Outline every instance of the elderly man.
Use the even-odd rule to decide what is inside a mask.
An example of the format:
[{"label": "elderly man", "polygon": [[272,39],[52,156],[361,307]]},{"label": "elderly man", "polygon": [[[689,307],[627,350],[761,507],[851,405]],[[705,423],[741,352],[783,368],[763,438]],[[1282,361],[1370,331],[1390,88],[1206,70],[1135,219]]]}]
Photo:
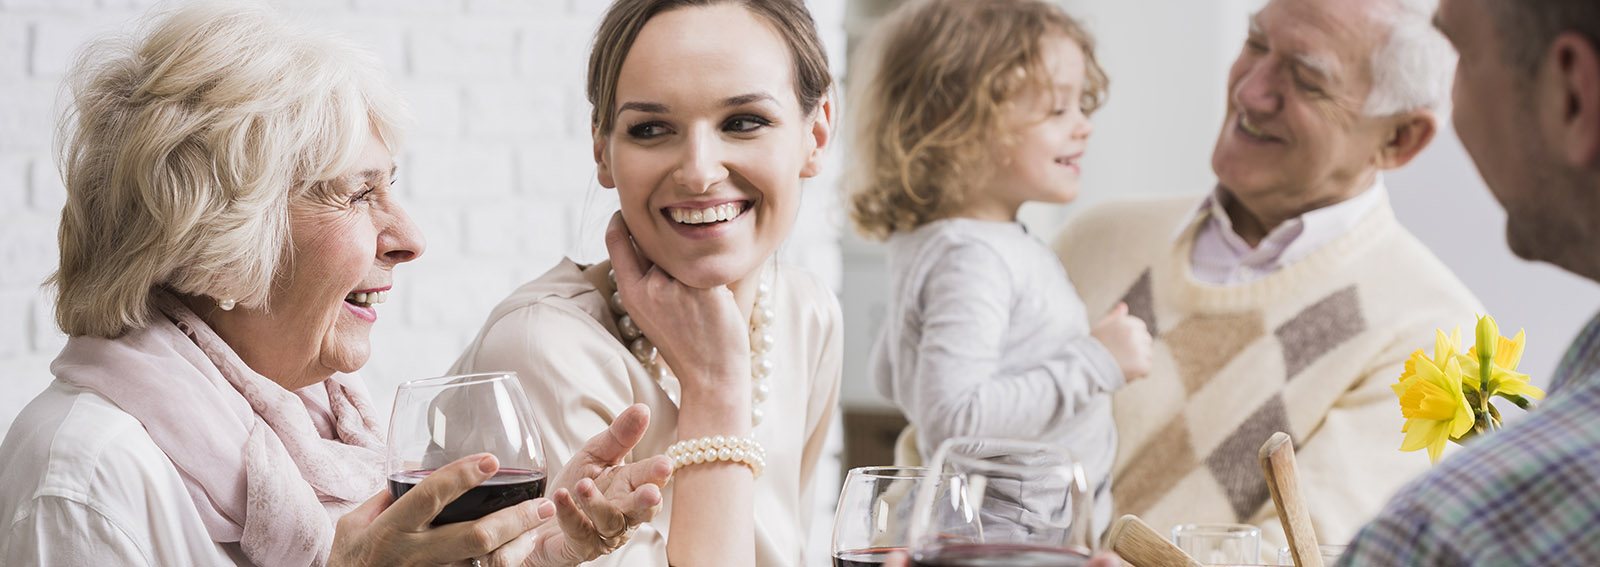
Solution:
[{"label": "elderly man", "polygon": [[1139,514],[1160,531],[1183,522],[1241,522],[1261,525],[1268,545],[1284,540],[1257,459],[1258,448],[1276,430],[1291,433],[1298,447],[1301,486],[1322,542],[1347,542],[1404,481],[1428,469],[1425,456],[1398,451],[1403,420],[1389,385],[1395,382],[1409,353],[1432,343],[1435,330],[1471,321],[1479,303],[1442,263],[1394,219],[1380,172],[1404,165],[1424,149],[1436,133],[1435,110],[1446,102],[1455,55],[1430,23],[1433,5],[1419,0],[1273,0],[1250,18],[1248,38],[1230,72],[1227,110],[1211,161],[1219,183],[1208,196],[1107,204],[1085,212],[1064,232],[1055,247],[1091,313],[1107,311],[1120,301],[1146,322],[1157,341],[1151,377],[1119,392],[1114,402],[1120,444],[1112,492],[1120,512]]},{"label": "elderly man", "polygon": [[[1600,143],[1600,4],[1592,0],[1443,0],[1436,22],[1462,53],[1456,80],[1454,119],[1459,135],[1491,190],[1508,213],[1507,236],[1511,249],[1524,258],[1549,262],[1590,280],[1600,281]],[[1513,426],[1471,445],[1401,491],[1352,544],[1339,565],[1415,566],[1600,565],[1600,406],[1600,316],[1579,334],[1556,372],[1547,404]]]}]

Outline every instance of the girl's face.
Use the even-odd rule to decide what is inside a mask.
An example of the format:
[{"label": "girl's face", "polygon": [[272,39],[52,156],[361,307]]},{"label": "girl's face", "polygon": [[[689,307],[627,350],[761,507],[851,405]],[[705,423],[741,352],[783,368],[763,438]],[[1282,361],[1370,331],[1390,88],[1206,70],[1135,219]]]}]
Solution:
[{"label": "girl's face", "polygon": [[1025,202],[1067,203],[1077,197],[1081,168],[1080,164],[1092,127],[1080,104],[1086,75],[1083,53],[1076,42],[1064,36],[1052,36],[1043,41],[1043,67],[1049,75],[1049,89],[1028,91],[1008,105],[1004,119],[1012,142],[999,150],[997,170],[991,181],[969,200],[978,217],[994,220],[1014,220],[1018,208]]},{"label": "girl's face", "polygon": [[600,184],[618,190],[623,217],[643,255],[687,286],[706,288],[737,282],[755,274],[789,233],[797,213],[801,179],[816,175],[829,136],[831,107],[825,99],[811,114],[803,113],[795,93],[791,48],[765,20],[738,5],[680,8],[656,15],[643,27],[624,60],[617,84],[615,125],[611,132],[595,132],[595,150]]}]

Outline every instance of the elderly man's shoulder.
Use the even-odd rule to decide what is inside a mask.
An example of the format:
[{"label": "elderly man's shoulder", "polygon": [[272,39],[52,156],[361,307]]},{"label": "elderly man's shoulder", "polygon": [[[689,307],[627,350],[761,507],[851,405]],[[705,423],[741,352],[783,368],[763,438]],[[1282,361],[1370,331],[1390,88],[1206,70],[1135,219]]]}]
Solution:
[{"label": "elderly man's shoulder", "polygon": [[1101,202],[1086,206],[1070,220],[1056,240],[1058,246],[1075,239],[1094,239],[1117,235],[1126,232],[1163,231],[1169,236],[1185,216],[1192,213],[1205,196],[1197,194],[1188,194],[1126,198]]},{"label": "elderly man's shoulder", "polygon": [[1391,230],[1382,230],[1368,246],[1362,246],[1360,254],[1349,260],[1363,263],[1386,285],[1370,286],[1366,292],[1388,297],[1395,305],[1432,306],[1448,309],[1453,321],[1462,310],[1482,311],[1482,304],[1454,271],[1423,242],[1399,223],[1391,223]]},{"label": "elderly man's shoulder", "polygon": [[1204,196],[1200,194],[1130,198],[1098,203],[1083,208],[1054,238],[1051,247],[1081,293],[1089,292],[1083,286],[1097,282],[1120,286],[1173,248],[1183,220],[1194,213]]},{"label": "elderly man's shoulder", "polygon": [[1102,202],[1087,206],[1077,213],[1053,239],[1052,248],[1064,262],[1105,251],[1114,246],[1122,254],[1138,248],[1169,246],[1183,219],[1193,213],[1203,194],[1186,194],[1181,195],[1128,198]]}]

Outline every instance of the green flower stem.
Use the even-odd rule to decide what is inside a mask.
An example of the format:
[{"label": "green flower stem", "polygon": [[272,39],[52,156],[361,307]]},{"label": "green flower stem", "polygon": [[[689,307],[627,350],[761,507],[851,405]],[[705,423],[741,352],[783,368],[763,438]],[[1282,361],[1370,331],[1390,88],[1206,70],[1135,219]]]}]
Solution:
[{"label": "green flower stem", "polygon": [[1493,368],[1493,348],[1484,348],[1485,342],[1480,331],[1478,350],[1480,384],[1477,409],[1478,417],[1477,424],[1487,424],[1484,432],[1488,432],[1498,430],[1500,423],[1490,403],[1494,393],[1490,391]]}]

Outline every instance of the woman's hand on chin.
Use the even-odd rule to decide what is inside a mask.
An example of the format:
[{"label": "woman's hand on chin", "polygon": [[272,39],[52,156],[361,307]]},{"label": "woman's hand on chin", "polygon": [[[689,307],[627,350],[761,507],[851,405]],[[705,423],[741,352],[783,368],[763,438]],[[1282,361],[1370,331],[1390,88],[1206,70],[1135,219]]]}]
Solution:
[{"label": "woman's hand on chin", "polygon": [[651,519],[659,512],[662,501],[661,489],[673,472],[670,459],[660,455],[631,464],[624,464],[624,460],[645,434],[649,419],[649,407],[636,403],[619,414],[609,428],[589,440],[555,478],[552,498],[558,507],[559,526],[548,525],[538,530],[537,542],[528,542],[536,549],[526,564],[542,566],[572,566],[614,551],[626,542],[638,525]]},{"label": "woman's hand on chin", "polygon": [[682,284],[643,256],[634,245],[631,234],[619,212],[613,216],[606,234],[606,241],[618,289],[627,312],[648,338],[658,349],[682,385],[685,399],[707,395],[723,396],[731,392],[744,392],[744,396],[728,396],[729,401],[749,400],[750,342],[747,320],[738,307],[733,294],[726,286],[698,289]]},{"label": "woman's hand on chin", "polygon": [[397,501],[385,490],[338,520],[328,567],[459,565],[478,557],[484,566],[521,565],[533,548],[506,544],[522,538],[557,515],[557,506],[545,498],[534,499],[496,512],[477,520],[434,527],[429,523],[448,503],[489,478],[498,470],[498,462],[490,455],[476,455],[460,459],[430,474]]}]

